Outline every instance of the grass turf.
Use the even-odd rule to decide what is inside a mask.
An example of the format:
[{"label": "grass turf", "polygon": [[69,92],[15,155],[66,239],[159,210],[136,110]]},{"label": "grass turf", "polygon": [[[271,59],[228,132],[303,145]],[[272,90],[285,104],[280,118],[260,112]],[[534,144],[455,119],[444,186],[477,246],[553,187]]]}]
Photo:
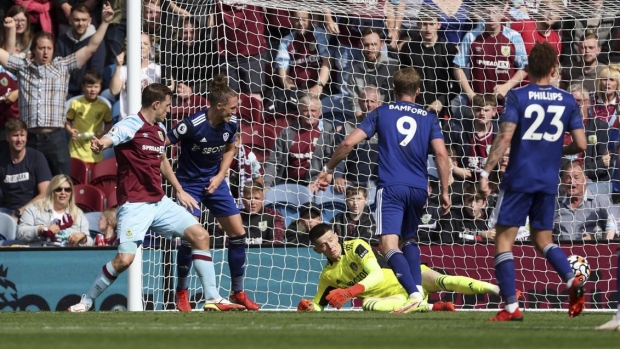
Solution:
[{"label": "grass turf", "polygon": [[481,348],[620,348],[620,332],[593,331],[593,328],[609,320],[612,313],[585,313],[571,320],[565,312],[525,312],[523,322],[493,323],[486,321],[493,313],[483,312],[432,313],[396,315],[383,313],[330,311],[318,313],[274,312],[194,313],[158,312],[130,313],[124,312],[91,312],[84,314],[74,314],[62,312],[0,312],[0,348],[43,348],[84,349],[157,348],[176,349],[197,347],[204,348],[288,348]]}]

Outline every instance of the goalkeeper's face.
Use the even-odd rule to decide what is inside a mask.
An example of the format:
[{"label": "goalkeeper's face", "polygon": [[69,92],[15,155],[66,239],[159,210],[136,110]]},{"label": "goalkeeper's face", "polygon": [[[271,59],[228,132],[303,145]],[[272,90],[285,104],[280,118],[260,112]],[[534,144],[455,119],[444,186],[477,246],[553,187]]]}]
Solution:
[{"label": "goalkeeper's face", "polygon": [[329,231],[319,238],[314,242],[314,250],[318,253],[325,255],[330,261],[336,261],[340,259],[342,252],[342,248],[339,242],[338,237],[333,230],[329,230]]}]

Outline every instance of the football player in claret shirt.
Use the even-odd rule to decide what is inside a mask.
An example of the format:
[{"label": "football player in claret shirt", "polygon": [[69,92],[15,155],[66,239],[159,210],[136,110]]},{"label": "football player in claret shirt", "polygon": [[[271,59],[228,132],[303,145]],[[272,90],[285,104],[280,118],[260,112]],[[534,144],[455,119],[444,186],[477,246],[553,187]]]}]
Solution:
[{"label": "football player in claret shirt", "polygon": [[[163,123],[170,108],[172,92],[164,85],[155,83],[147,86],[142,92],[141,109],[137,114],[129,115],[118,123],[102,138],[93,137],[91,141],[91,150],[97,154],[107,148],[114,147],[118,168],[118,179],[117,195],[120,206],[117,213],[117,231],[119,238],[118,252],[113,260],[104,265],[100,273],[80,302],[68,308],[69,312],[86,312],[93,306],[94,300],[112,284],[122,272],[128,268],[134,260],[137,249],[144,239],[147,230],[151,229],[167,238],[180,237],[190,242],[197,272],[206,298],[205,307],[220,310],[243,309],[243,307],[220,297],[216,287],[215,271],[208,243],[209,235],[196,219],[182,207],[176,204],[164,194],[162,187],[162,175],[172,182],[178,182],[165,154],[166,130]],[[182,202],[191,198],[182,190],[177,193]]]},{"label": "football player in claret shirt", "polygon": [[[247,297],[243,289],[244,265],[246,260],[245,243],[246,235],[239,211],[225,178],[236,152],[235,137],[238,131],[237,117],[233,114],[237,108],[238,95],[227,84],[227,78],[221,74],[214,78],[209,89],[210,108],[184,119],[168,132],[169,142],[173,144],[181,142],[181,150],[176,174],[179,182],[170,182],[177,192],[186,191],[191,198],[178,197],[179,202],[189,210],[197,218],[201,216],[200,202],[210,210],[228,236],[228,261],[230,269],[232,293],[229,298],[234,303],[242,305],[248,310],[258,310],[259,306]],[[177,308],[181,311],[191,311],[187,292],[189,272],[192,264],[191,249],[184,241],[179,248],[177,255]]]},{"label": "football player in claret shirt", "polygon": [[[298,305],[298,311],[322,311],[327,304],[339,309],[346,303],[354,297],[363,298],[363,310],[378,311],[391,311],[404,307],[409,301],[409,296],[407,292],[399,282],[394,273],[387,265],[384,258],[379,254],[365,241],[361,239],[349,240],[341,243],[338,236],[332,229],[330,225],[324,224],[319,224],[310,231],[309,238],[315,252],[324,255],[327,259],[327,263],[320,275],[318,288],[313,300],[302,299]],[[441,291],[458,292],[469,295],[480,294],[499,294],[499,287],[489,283],[462,276],[443,275],[422,264],[421,271],[425,295]],[[455,311],[454,305],[450,302],[439,301],[433,304],[425,304],[426,310],[441,311]]]},{"label": "football player in claret shirt", "polygon": [[369,113],[360,126],[342,141],[317,179],[316,185],[323,191],[332,182],[334,169],[351,151],[360,142],[377,134],[379,158],[376,202],[377,206],[377,232],[380,242],[380,248],[388,263],[409,295],[411,301],[404,307],[394,312],[401,313],[428,310],[427,305],[424,299],[420,266],[420,252],[415,239],[423,208],[427,199],[427,159],[430,152],[434,153],[441,185],[442,210],[449,210],[451,203],[448,191],[450,170],[450,163],[437,116],[414,102],[419,92],[420,77],[414,68],[404,68],[394,74],[394,95],[397,101],[380,107]]},{"label": "football player in claret shirt", "polygon": [[[569,292],[569,317],[577,316],[583,310],[585,299],[583,283],[575,277],[566,255],[552,240],[561,156],[585,152],[587,144],[579,107],[571,94],[549,84],[557,68],[557,52],[550,43],[536,43],[531,52],[528,70],[531,83],[524,87],[512,90],[506,95],[505,111],[499,119],[500,128],[491,148],[487,161],[479,176],[479,188],[484,197],[490,193],[488,180],[489,172],[493,171],[504,154],[506,148],[510,146],[509,162],[502,180],[496,209],[497,213],[494,262],[496,275],[505,304],[505,309],[500,311],[491,321],[507,321],[522,320],[515,289],[515,269],[512,247],[520,226],[524,226],[529,215],[531,239],[537,250],[546,258],[566,284]],[[563,147],[564,131],[570,131],[573,142]]]}]

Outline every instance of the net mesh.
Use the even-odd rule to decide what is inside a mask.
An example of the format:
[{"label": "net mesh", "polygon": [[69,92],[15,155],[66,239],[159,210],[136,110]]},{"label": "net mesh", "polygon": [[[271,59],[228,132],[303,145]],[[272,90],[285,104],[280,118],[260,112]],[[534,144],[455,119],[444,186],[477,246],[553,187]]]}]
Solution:
[{"label": "net mesh", "polygon": [[[606,197],[606,204],[583,221],[571,220],[563,223],[578,230],[579,236],[559,242],[567,254],[587,257],[592,271],[587,288],[587,309],[615,308],[614,283],[610,268],[615,265],[614,246],[603,239],[616,211],[611,202],[617,143],[616,102],[598,82],[604,68],[620,61],[618,42],[620,32],[616,18],[620,1],[520,1],[504,2],[486,1],[440,2],[410,0],[397,4],[382,0],[278,1],[253,0],[229,2],[175,1],[175,7],[168,2],[145,2],[160,14],[149,20],[143,11],[144,29],[153,36],[153,60],[162,67],[163,79],[176,87],[171,125],[205,107],[208,84],[217,72],[228,75],[230,86],[240,93],[238,114],[241,120],[241,142],[248,152],[240,151],[241,161],[232,167],[229,178],[234,196],[241,197],[243,184],[252,177],[252,154],[263,169],[261,174],[267,187],[264,203],[283,219],[269,237],[260,236],[269,220],[250,221],[245,227],[256,234],[248,239],[245,291],[264,309],[294,309],[300,298],[313,298],[324,259],[304,245],[304,231],[311,220],[303,216],[308,204],[318,207],[325,222],[336,220],[339,233],[347,238],[361,236],[374,229],[374,174],[377,156],[375,143],[368,141],[353,161],[350,157],[340,177],[350,186],[358,185],[367,188],[369,218],[357,229],[340,213],[348,213],[344,194],[330,190],[313,195],[307,188],[352,125],[345,122],[391,100],[391,74],[401,66],[414,66],[423,79],[419,103],[437,110],[454,164],[451,192],[456,213],[442,220],[436,215],[437,199],[433,193],[421,224],[420,243],[423,261],[438,271],[490,281],[494,281],[492,233],[486,233],[497,195],[475,208],[477,198],[469,193],[493,140],[473,126],[477,114],[471,107],[481,100],[482,108],[499,101],[498,111],[491,110],[490,119],[496,120],[503,100],[495,98],[498,87],[526,65],[522,50],[511,37],[486,58],[472,46],[487,28],[481,20],[488,24],[499,13],[503,26],[517,28],[526,52],[536,38],[535,31],[551,42],[557,37],[559,69],[557,84],[564,89],[586,86],[582,97],[591,104],[589,112],[604,122],[588,137],[592,150],[577,159],[585,163],[589,189],[596,196]],[[517,287],[525,291],[525,308],[563,308],[568,300],[563,283],[529,243],[528,227],[522,227],[514,252],[517,269]],[[178,241],[168,242],[154,236],[145,245],[144,291],[147,309],[174,309],[175,259]],[[206,209],[200,219],[213,236],[213,253],[220,292],[224,296],[231,292],[225,237]],[[306,116],[312,112],[296,109],[303,95],[318,96],[323,117],[318,133],[306,134],[293,127],[300,113]],[[463,308],[498,308],[501,299],[494,295],[465,296],[441,292],[430,298],[451,300]],[[194,306],[202,302],[201,284],[191,271],[189,295]],[[470,97],[454,70],[460,70],[474,92]],[[429,33],[429,18],[438,18],[437,35]],[[374,28],[379,44],[367,39],[368,28]],[[429,156],[429,176],[437,177],[433,159]],[[171,148],[168,155],[176,167],[177,148]],[[620,89],[620,68],[616,73],[608,71]],[[424,46],[428,36],[440,43]],[[598,61],[598,67],[590,71],[592,57]],[[501,169],[492,175],[496,184],[501,176]],[[594,48],[586,46],[595,34]],[[593,240],[582,241],[585,231]],[[379,57],[380,63],[364,65]],[[436,181],[430,183],[437,193]]]}]

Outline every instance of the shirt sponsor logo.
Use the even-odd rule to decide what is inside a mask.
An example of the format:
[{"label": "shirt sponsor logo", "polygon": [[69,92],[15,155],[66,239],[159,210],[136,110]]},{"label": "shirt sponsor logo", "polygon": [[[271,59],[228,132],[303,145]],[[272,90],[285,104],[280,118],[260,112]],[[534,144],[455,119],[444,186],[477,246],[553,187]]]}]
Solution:
[{"label": "shirt sponsor logo", "polygon": [[162,146],[143,145],[142,146],[142,150],[151,151],[153,151],[161,154],[162,153],[163,153],[165,148],[166,147]]}]

